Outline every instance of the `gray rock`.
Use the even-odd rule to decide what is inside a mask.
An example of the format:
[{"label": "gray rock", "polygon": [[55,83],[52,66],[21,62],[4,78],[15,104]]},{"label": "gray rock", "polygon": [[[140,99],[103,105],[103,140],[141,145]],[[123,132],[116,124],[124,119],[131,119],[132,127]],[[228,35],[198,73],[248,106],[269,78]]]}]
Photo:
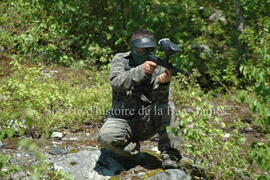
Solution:
[{"label": "gray rock", "polygon": [[9,98],[6,96],[4,96],[0,95],[0,101],[7,101]]},{"label": "gray rock", "polygon": [[9,175],[9,179],[11,179],[18,180],[16,179],[25,180],[29,180],[33,179],[29,177],[26,172],[21,171],[16,173],[12,173]]},{"label": "gray rock", "polygon": [[0,52],[4,52],[5,50],[5,48],[1,46],[0,47]]},{"label": "gray rock", "polygon": [[74,179],[79,180],[106,180],[113,176],[117,175],[122,171],[128,168],[123,166],[123,164],[120,158],[115,154],[109,151],[103,150],[104,151],[97,150],[93,150],[95,151],[81,151],[77,153],[73,153],[65,155],[53,160],[54,168],[58,170],[62,170],[69,173],[73,176]]},{"label": "gray rock", "polygon": [[252,128],[250,127],[246,127],[248,128],[245,128],[239,131],[242,133],[254,133],[256,131]]},{"label": "gray rock", "polygon": [[35,153],[33,152],[26,152],[26,154],[24,155],[29,156],[35,156]]},{"label": "gray rock", "polygon": [[[136,165],[133,162],[129,160],[129,161],[110,151],[106,150],[92,150],[88,151],[82,151],[75,153],[68,154],[64,156],[61,156],[53,160],[54,168],[57,170],[62,170],[70,174],[74,179],[79,180],[90,180],[94,179],[97,180],[106,180],[113,176],[119,175],[120,172],[124,170],[128,170]],[[151,180],[191,180],[191,177],[184,172],[178,169],[165,170],[167,171],[164,173],[160,173],[147,179]],[[137,175],[143,176],[145,174],[144,172]]]},{"label": "gray rock", "polygon": [[44,70],[42,73],[42,75],[48,78],[52,78],[54,74],[58,73],[58,71],[54,70]]},{"label": "gray rock", "polygon": [[143,172],[140,172],[139,171],[138,176],[143,176],[147,173]]},{"label": "gray rock", "polygon": [[159,173],[151,177],[147,178],[147,180],[191,180],[191,176],[190,176],[183,171],[182,171],[178,169],[169,169],[162,173]]},{"label": "gray rock", "polygon": [[4,146],[4,145],[0,140],[0,148]]},{"label": "gray rock", "polygon": [[68,150],[66,149],[62,149],[57,147],[53,147],[49,152],[49,154],[54,155],[64,155],[68,153]]},{"label": "gray rock", "polygon": [[67,140],[76,141],[77,141],[81,140],[77,137],[72,137]]},{"label": "gray rock", "polygon": [[232,134],[226,133],[225,133],[223,137],[224,138],[229,138],[231,135]]},{"label": "gray rock", "polygon": [[58,139],[62,139],[63,138],[63,134],[59,132],[53,132],[51,136],[51,138]]},{"label": "gray rock", "polygon": [[205,53],[211,55],[213,54],[213,52],[207,45],[201,44],[193,44],[192,47],[192,49],[194,49],[202,53]]},{"label": "gray rock", "polygon": [[206,9],[202,6],[200,6],[199,9],[200,11],[204,11]]},{"label": "gray rock", "polygon": [[57,147],[58,145],[63,144],[61,142],[53,141],[52,142],[53,147]]},{"label": "gray rock", "polygon": [[216,10],[216,11],[212,13],[209,17],[209,21],[210,20],[214,22],[220,21],[224,23],[226,23],[226,19],[225,16],[221,10]]},{"label": "gray rock", "polygon": [[23,156],[20,154],[16,154],[17,159],[18,158],[21,158]]}]

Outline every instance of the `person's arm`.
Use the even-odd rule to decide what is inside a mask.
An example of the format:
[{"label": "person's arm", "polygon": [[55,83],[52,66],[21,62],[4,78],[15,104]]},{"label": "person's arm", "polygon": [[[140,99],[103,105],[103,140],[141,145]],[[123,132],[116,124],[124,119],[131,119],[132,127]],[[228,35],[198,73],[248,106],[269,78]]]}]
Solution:
[{"label": "person's arm", "polygon": [[153,97],[155,98],[155,102],[159,104],[167,104],[169,100],[169,95],[170,81],[172,77],[171,72],[170,72],[164,69],[166,68],[160,67],[159,71],[160,71],[159,75],[156,78],[154,82],[153,91]]},{"label": "person's arm", "polygon": [[113,59],[111,64],[110,77],[110,82],[112,86],[113,90],[114,90],[118,92],[124,92],[131,89],[134,85],[137,85],[144,81],[147,77],[147,75],[141,66],[143,66],[142,65],[132,68],[129,70],[125,70],[125,65],[124,61],[125,61],[121,55],[117,54]]}]

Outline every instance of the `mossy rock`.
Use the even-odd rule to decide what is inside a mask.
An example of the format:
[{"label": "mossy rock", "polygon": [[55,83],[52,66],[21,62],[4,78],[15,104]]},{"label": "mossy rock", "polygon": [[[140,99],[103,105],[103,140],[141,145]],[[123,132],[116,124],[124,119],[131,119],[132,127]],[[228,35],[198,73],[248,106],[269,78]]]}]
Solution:
[{"label": "mossy rock", "polygon": [[149,177],[151,177],[159,173],[163,173],[166,171],[160,168],[157,169],[156,169],[148,173],[144,176],[145,179]]},{"label": "mossy rock", "polygon": [[114,177],[111,177],[107,180],[121,180],[121,177],[117,176],[112,176]]}]

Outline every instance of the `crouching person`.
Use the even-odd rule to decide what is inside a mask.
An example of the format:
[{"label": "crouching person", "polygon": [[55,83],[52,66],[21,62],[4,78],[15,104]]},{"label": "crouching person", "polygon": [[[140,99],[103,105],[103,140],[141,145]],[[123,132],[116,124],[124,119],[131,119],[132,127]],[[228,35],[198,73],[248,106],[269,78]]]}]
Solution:
[{"label": "crouching person", "polygon": [[149,54],[155,50],[156,46],[156,42],[153,36],[150,32],[143,30],[138,30],[133,33],[131,41],[131,52],[121,53],[116,54],[112,61],[109,79],[112,87],[112,108],[111,113],[101,128],[98,140],[102,147],[113,151],[128,158],[136,158],[140,151],[140,146],[139,142],[149,139],[158,133],[159,135],[158,148],[161,154],[163,168],[167,169],[172,168],[177,168],[177,162],[181,159],[180,150],[180,138],[166,131],[167,126],[173,126],[174,120],[174,113],[169,104],[169,91],[170,81],[172,77],[171,72],[164,68],[147,59]]}]

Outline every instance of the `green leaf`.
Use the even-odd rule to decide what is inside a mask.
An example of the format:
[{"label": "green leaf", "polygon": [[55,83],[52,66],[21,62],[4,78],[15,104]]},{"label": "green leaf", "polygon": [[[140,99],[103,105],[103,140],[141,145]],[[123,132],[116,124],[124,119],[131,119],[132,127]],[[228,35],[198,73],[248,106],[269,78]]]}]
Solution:
[{"label": "green leaf", "polygon": [[6,134],[8,138],[14,137],[13,136],[15,132],[15,130],[13,129],[6,129]]}]

